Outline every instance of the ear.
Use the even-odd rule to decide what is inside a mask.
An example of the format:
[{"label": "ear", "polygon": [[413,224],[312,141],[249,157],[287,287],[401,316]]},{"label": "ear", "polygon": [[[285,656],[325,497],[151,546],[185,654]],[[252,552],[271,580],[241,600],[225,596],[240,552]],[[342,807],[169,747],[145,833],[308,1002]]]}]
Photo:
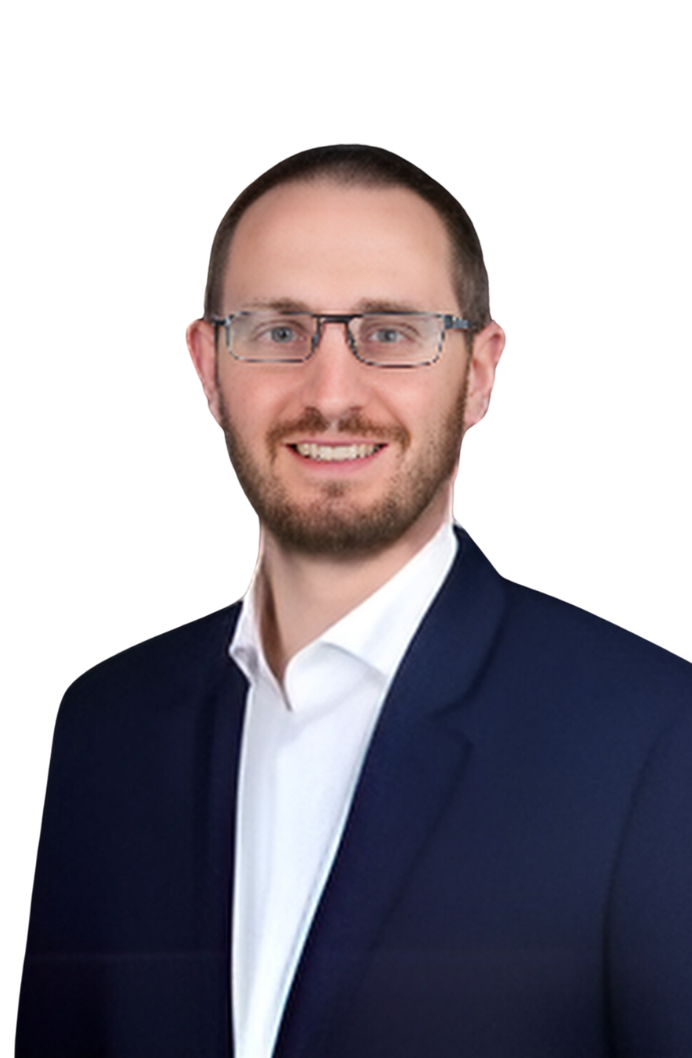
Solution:
[{"label": "ear", "polygon": [[189,325],[186,334],[187,345],[194,365],[203,387],[210,410],[216,421],[221,425],[220,404],[216,373],[216,363],[215,330],[213,325],[206,320],[198,319]]},{"label": "ear", "polygon": [[464,425],[465,431],[481,420],[487,411],[494,382],[496,369],[505,344],[505,333],[497,323],[491,322],[481,331],[475,335],[469,368]]}]

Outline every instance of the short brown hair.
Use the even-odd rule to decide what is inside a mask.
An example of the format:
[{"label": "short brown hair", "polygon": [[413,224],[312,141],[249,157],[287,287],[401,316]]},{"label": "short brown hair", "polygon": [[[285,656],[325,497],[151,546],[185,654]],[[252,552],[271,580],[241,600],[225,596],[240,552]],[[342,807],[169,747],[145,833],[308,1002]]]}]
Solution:
[{"label": "short brown hair", "polygon": [[399,186],[412,190],[432,206],[444,223],[451,241],[454,273],[453,279],[460,311],[480,329],[490,322],[488,279],[480,243],[472,222],[459,202],[440,184],[416,166],[392,152],[374,146],[341,144],[314,148],[298,153],[278,163],[255,180],[236,198],[219,225],[211,250],[203,314],[207,320],[222,315],[224,310],[222,305],[223,287],[230,246],[237,224],[247,209],[266,192],[280,185],[293,182],[307,182],[322,178],[331,179],[340,184],[378,187]]}]

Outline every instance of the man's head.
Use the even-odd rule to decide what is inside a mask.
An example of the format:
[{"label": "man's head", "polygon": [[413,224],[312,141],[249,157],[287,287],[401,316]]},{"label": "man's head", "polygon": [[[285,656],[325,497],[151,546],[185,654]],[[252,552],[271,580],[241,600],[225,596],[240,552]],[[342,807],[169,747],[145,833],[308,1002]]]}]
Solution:
[{"label": "man's head", "polygon": [[[286,547],[306,552],[348,556],[381,550],[408,534],[422,540],[433,532],[448,511],[463,432],[485,414],[503,341],[502,331],[489,318],[486,276],[479,243],[467,215],[449,194],[406,161],[374,148],[336,147],[307,152],[279,165],[244,191],[221,223],[212,251],[204,319],[190,325],[188,343],[215,418],[223,428],[235,470],[266,531]],[[437,314],[439,358],[422,366],[380,367],[357,359],[344,322],[324,323],[315,348],[300,362],[254,362],[227,348],[227,331],[212,322],[240,312],[270,315],[267,335],[274,351],[296,335],[290,313],[342,315],[392,311]],[[443,318],[461,315],[475,326],[472,349],[464,331],[444,330]],[[378,324],[377,340],[398,342],[400,333]]]}]

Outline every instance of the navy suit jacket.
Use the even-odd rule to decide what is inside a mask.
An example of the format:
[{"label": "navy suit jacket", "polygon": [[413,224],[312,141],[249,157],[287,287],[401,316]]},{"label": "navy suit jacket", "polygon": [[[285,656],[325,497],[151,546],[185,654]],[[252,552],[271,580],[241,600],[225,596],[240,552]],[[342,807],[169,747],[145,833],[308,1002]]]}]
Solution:
[{"label": "navy suit jacket", "polygon": [[[274,1058],[692,1058],[692,665],[574,607],[503,580],[463,532],[456,562],[412,642],[392,686],[367,756],[338,853],[311,928],[284,1012]],[[246,683],[226,652],[239,610],[236,605],[120,654],[82,676],[68,691],[58,716],[37,866],[17,1034],[17,1058],[228,1058],[232,1053],[230,954],[236,780]]]}]

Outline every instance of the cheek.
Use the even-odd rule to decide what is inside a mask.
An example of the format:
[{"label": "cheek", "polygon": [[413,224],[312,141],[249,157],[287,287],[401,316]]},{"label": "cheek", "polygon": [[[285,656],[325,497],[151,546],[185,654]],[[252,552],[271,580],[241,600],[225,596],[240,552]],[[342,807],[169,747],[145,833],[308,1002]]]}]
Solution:
[{"label": "cheek", "polygon": [[241,436],[264,434],[275,421],[280,411],[281,391],[258,377],[247,376],[246,372],[227,372],[225,376],[219,379],[219,389],[226,415]]},{"label": "cheek", "polygon": [[[413,436],[417,434],[428,435],[436,430],[449,416],[458,403],[464,380],[449,372],[432,375],[416,375],[414,380],[416,384],[398,387],[396,392],[390,394],[389,406],[396,411],[397,416]],[[420,367],[420,372],[428,370]]]}]

